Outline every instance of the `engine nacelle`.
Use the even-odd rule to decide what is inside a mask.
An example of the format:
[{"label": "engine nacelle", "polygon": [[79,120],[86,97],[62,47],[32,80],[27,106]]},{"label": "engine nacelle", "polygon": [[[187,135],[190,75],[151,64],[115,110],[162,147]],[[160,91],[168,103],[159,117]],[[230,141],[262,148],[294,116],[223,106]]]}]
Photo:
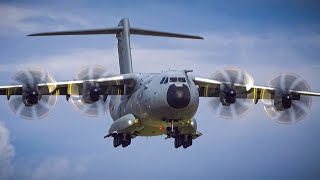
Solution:
[{"label": "engine nacelle", "polygon": [[25,105],[26,106],[30,107],[37,104],[40,101],[41,97],[38,86],[36,85],[32,85],[26,84],[22,86],[22,100]]},{"label": "engine nacelle", "polygon": [[234,104],[236,101],[236,95],[237,95],[236,91],[233,87],[229,87],[226,85],[221,85],[220,88],[220,101],[222,104],[222,105],[226,106],[230,106],[230,104]]},{"label": "engine nacelle", "polygon": [[273,96],[274,102],[274,107],[279,111],[283,111],[287,109],[291,108],[292,104],[292,100],[294,100],[298,98],[294,98],[294,96],[288,91],[283,92],[279,91],[276,90],[274,97]]},{"label": "engine nacelle", "polygon": [[101,88],[100,88],[98,83],[96,82],[84,82],[83,85],[83,93],[82,98],[85,103],[90,104],[97,102],[100,98],[100,94],[101,96],[102,94]]}]

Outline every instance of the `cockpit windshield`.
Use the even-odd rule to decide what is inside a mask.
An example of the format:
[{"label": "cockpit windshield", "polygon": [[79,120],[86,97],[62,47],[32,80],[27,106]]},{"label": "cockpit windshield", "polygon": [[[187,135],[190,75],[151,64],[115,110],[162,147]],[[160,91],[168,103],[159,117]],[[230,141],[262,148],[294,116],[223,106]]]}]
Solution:
[{"label": "cockpit windshield", "polygon": [[183,77],[170,77],[170,82],[186,82],[186,79]]},{"label": "cockpit windshield", "polygon": [[186,79],[183,77],[178,77],[178,81],[181,82],[186,82]]},{"label": "cockpit windshield", "polygon": [[170,77],[170,82],[177,82],[177,77]]}]

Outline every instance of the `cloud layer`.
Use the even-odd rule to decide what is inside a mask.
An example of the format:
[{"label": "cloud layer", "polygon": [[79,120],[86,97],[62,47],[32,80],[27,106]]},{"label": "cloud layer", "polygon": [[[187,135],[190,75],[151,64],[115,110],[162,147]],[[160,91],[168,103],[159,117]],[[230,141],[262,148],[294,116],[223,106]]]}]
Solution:
[{"label": "cloud layer", "polygon": [[[133,66],[135,72],[160,72],[164,70],[174,69],[178,70],[187,69],[193,69],[195,74],[201,76],[208,77],[218,70],[226,67],[235,66],[246,70],[252,74],[258,84],[262,85],[273,76],[281,72],[291,72],[299,74],[306,79],[310,80],[313,87],[317,85],[314,78],[314,74],[318,71],[320,67],[316,64],[319,53],[316,49],[320,48],[320,36],[313,33],[296,37],[289,34],[278,35],[279,33],[265,35],[261,34],[249,35],[239,33],[230,35],[221,33],[212,33],[207,35],[205,41],[195,41],[175,39],[166,40],[161,39],[151,42],[142,42],[140,38],[132,40],[132,48]],[[17,60],[24,63],[4,63],[0,65],[0,73],[13,73],[28,67],[34,67],[47,70],[53,74],[57,80],[71,80],[82,67],[89,65],[100,65],[104,66],[110,71],[116,75],[119,71],[117,48],[106,49],[100,48],[94,48],[89,46],[80,48],[70,47],[66,51],[59,53],[43,55],[35,55]],[[148,43],[157,44],[157,47],[148,47]],[[304,49],[308,49],[306,53]]]},{"label": "cloud layer", "polygon": [[[56,30],[60,30],[75,27],[88,27],[90,24],[83,18],[66,12],[60,13],[48,8],[35,8],[31,6],[30,7],[9,5],[5,4],[0,4],[0,16],[2,17],[0,21],[0,35],[11,35],[16,32],[28,33],[33,32],[39,30],[49,29],[52,31]],[[46,22],[46,26],[43,26],[44,22]]]},{"label": "cloud layer", "polygon": [[51,180],[66,179],[78,178],[82,176],[87,171],[85,166],[81,163],[76,163],[72,161],[67,158],[49,158],[39,163],[41,164],[39,164],[33,171],[32,176],[31,174],[31,179],[36,180],[40,180],[47,179]]},{"label": "cloud layer", "polygon": [[12,158],[13,158],[15,153],[13,145],[11,143],[9,130],[7,129],[2,121],[0,121],[0,179],[8,179],[13,173],[13,169]]}]

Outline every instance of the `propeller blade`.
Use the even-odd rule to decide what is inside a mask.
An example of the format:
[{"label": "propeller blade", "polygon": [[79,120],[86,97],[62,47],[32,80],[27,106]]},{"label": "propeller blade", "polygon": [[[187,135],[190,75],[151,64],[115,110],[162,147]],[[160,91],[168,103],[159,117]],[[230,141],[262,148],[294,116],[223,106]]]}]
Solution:
[{"label": "propeller blade", "polygon": [[[247,90],[249,90],[253,84],[253,79],[248,73],[237,68],[227,68],[217,72],[213,74],[210,78],[211,79],[223,82],[220,88],[220,96],[222,91],[227,89],[231,90],[228,92],[236,91],[236,101],[227,105],[222,105],[220,99],[215,97],[208,98],[208,104],[211,110],[216,114],[224,118],[230,119],[234,118],[238,118],[242,116],[247,113],[251,109],[254,104],[252,97],[254,97],[252,93],[247,94]],[[241,84],[245,85],[244,90],[240,90],[235,84]]]},{"label": "propeller blade", "polygon": [[[96,101],[91,103],[86,103],[83,99],[83,95],[80,95],[80,93],[81,89],[76,88],[72,88],[76,90],[70,98],[70,101],[75,108],[77,110],[84,114],[84,115],[91,116],[96,117],[94,116],[99,116],[107,114],[109,111],[109,102],[107,102],[109,98],[108,97],[106,101],[103,100],[103,96],[101,94],[99,100]],[[101,66],[88,66],[84,68],[75,76],[74,80],[88,80],[97,79],[105,77],[109,77],[113,75],[105,68]],[[89,86],[93,87],[91,88],[99,87],[99,84],[94,84]]]},{"label": "propeller blade", "polygon": [[[275,104],[275,98],[281,98],[290,94],[290,90],[303,91],[311,91],[310,87],[305,80],[303,80],[300,76],[293,74],[279,74],[271,79],[267,84],[267,86],[275,88],[275,93],[273,96],[270,91],[265,91],[261,98],[264,105],[264,110],[271,118],[277,122],[282,123],[288,124],[293,123],[299,121],[304,117],[305,117],[310,107],[311,103],[311,97],[307,96],[300,96],[300,99],[291,99],[291,107],[287,109],[279,109]],[[284,102],[278,100],[276,104],[280,105]]]}]

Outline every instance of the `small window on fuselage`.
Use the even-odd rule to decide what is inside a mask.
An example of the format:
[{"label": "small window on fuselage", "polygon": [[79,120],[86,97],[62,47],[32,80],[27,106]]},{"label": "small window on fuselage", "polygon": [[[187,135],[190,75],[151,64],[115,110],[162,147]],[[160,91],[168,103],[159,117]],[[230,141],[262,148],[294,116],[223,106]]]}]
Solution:
[{"label": "small window on fuselage", "polygon": [[161,81],[160,80],[160,84],[164,84],[163,83],[166,77],[163,77]]},{"label": "small window on fuselage", "polygon": [[170,77],[170,82],[177,82],[177,77]]},{"label": "small window on fuselage", "polygon": [[186,79],[183,77],[178,77],[178,81],[181,82],[186,82]]}]

